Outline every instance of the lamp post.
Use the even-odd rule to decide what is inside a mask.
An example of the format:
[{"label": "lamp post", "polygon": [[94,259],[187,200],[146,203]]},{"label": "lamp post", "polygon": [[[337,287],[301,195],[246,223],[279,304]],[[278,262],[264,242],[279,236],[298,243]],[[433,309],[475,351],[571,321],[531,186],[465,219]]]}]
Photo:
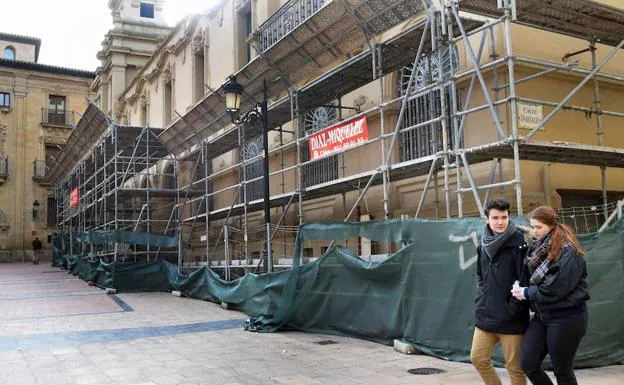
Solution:
[{"label": "lamp post", "polygon": [[33,203],[32,210],[32,214],[33,220],[37,218],[40,206],[40,203],[36,199]]},{"label": "lamp post", "polygon": [[265,250],[267,258],[266,268],[268,273],[273,271],[273,263],[271,254],[270,209],[269,172],[268,130],[267,94],[266,85],[266,79],[263,83],[263,99],[261,103],[257,103],[254,108],[241,115],[240,110],[240,105],[242,96],[244,89],[236,80],[235,76],[231,75],[223,87],[225,95],[226,111],[230,113],[232,122],[237,125],[248,122],[253,122],[259,119],[261,126],[263,141],[263,148],[264,152],[263,163],[264,199],[265,246]]}]

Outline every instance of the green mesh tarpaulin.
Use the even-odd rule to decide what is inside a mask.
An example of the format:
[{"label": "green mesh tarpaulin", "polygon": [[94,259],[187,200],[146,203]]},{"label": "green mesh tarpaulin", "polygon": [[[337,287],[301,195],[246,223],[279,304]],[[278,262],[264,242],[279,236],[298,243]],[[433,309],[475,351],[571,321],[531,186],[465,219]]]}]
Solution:
[{"label": "green mesh tarpaulin", "polygon": [[170,291],[174,289],[176,284],[180,279],[177,273],[177,267],[167,261],[143,262],[115,262],[107,263],[101,260],[93,261],[78,255],[73,256],[65,255],[65,260],[69,262],[65,266],[58,266],[67,268],[71,273],[88,282],[93,282],[96,286],[104,288],[114,288],[120,291],[130,292],[143,291],[151,292],[160,291]]},{"label": "green mesh tarpaulin", "polygon": [[223,280],[213,271],[205,267],[194,272],[179,282],[176,289],[183,292],[185,296],[216,302],[225,302],[253,316],[270,316],[274,314],[291,272],[290,270],[261,275],[247,274],[237,280],[228,282]]},{"label": "green mesh tarpaulin", "polygon": [[[73,274],[86,281],[90,281],[101,288],[115,288],[121,291],[171,291],[180,279],[177,272],[177,267],[166,261],[159,260],[152,262],[114,262],[108,263],[102,260],[90,258],[85,255],[69,255],[69,233],[54,233],[52,237],[53,241],[53,255],[52,264],[68,270]],[[81,243],[89,244],[94,240],[99,240],[103,238],[93,237],[96,232],[81,233],[74,237],[74,250],[81,250]],[[141,239],[140,234],[134,234],[127,238]],[[153,240],[158,238],[149,237]]]},{"label": "green mesh tarpaulin", "polygon": [[115,262],[108,264],[102,263],[101,268],[112,276],[112,286],[119,291],[170,291],[174,289],[176,284],[179,279],[176,266],[166,261],[159,260],[154,262],[135,262],[125,263]]},{"label": "green mesh tarpaulin", "polygon": [[[306,224],[300,228],[296,249],[297,256],[304,240],[337,240],[360,236],[379,242],[391,241],[406,245],[384,261],[369,263],[357,257],[349,250],[340,247],[331,249],[314,263],[301,266],[297,257],[292,271],[274,316],[252,318],[248,325],[251,330],[274,331],[285,327],[308,331],[355,336],[385,342],[400,337],[414,343],[424,353],[442,358],[467,362],[474,328],[474,293],[476,285],[476,248],[484,221],[477,219],[441,221],[412,220],[356,223]],[[593,298],[588,302],[590,320],[588,332],[582,342],[576,361],[578,367],[600,366],[613,364],[624,358],[624,322],[613,322],[624,318],[624,219],[602,233],[580,236],[580,240],[587,253],[590,290]],[[499,352],[494,359],[501,365],[502,357]]]},{"label": "green mesh tarpaulin", "polygon": [[[84,279],[89,277],[101,287],[114,287],[121,291],[152,291],[179,290],[189,297],[230,304],[252,316],[246,326],[249,330],[264,332],[291,329],[354,336],[387,343],[396,338],[403,338],[414,343],[424,353],[449,360],[468,361],[474,324],[474,293],[476,285],[476,248],[484,221],[477,219],[458,219],[443,221],[411,220],[377,221],[358,223],[306,224],[299,229],[293,268],[285,271],[262,275],[248,274],[238,280],[226,282],[209,269],[203,268],[188,276],[178,276],[176,266],[164,261],[149,263],[87,263],[82,256],[70,256],[59,251],[58,263]],[[610,365],[624,359],[624,306],[624,219],[601,233],[579,236],[580,240],[587,253],[590,289],[592,298],[589,302],[589,328],[577,355],[576,366],[583,367]],[[335,246],[314,262],[302,265],[299,257],[304,240],[341,240],[357,236],[364,237],[377,242],[392,242],[403,247],[383,261],[370,263],[359,258],[346,248]],[[503,359],[498,352],[494,358],[500,365]]]},{"label": "green mesh tarpaulin", "polygon": [[101,231],[103,230],[92,230],[94,231],[82,232],[80,233],[74,238],[79,242],[96,245],[112,244],[116,242],[137,245],[173,248],[178,246],[178,239],[177,235],[169,236],[158,234],[117,230]]}]

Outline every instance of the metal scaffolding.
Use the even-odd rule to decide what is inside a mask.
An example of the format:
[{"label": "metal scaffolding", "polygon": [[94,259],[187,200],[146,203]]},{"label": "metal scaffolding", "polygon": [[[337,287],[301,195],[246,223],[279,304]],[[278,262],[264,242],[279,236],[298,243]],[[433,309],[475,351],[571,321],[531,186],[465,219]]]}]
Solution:
[{"label": "metal scaffolding", "polygon": [[[294,228],[306,220],[304,205],[312,199],[342,195],[345,222],[352,219],[358,205],[366,203],[366,195],[372,186],[382,186],[384,219],[392,217],[390,183],[420,176],[424,183],[414,215],[421,216],[431,189],[437,217],[464,216],[466,193],[480,213],[493,188],[513,188],[517,213],[524,213],[520,160],[599,166],[605,220],[615,208],[606,201],[606,167],[624,168],[624,149],[605,146],[602,117],[624,117],[624,112],[606,110],[601,107],[599,80],[624,85],[624,76],[605,73],[601,69],[624,46],[624,11],[588,0],[473,0],[352,0],[316,1],[291,0],[257,29],[255,46],[258,55],[235,75],[246,91],[242,109],[250,108],[262,99],[262,83],[267,82],[269,101],[269,129],[277,131],[278,145],[269,148],[269,158],[278,160],[279,167],[268,170],[273,188],[269,202],[274,211],[271,238],[273,259],[287,258],[294,243]],[[155,229],[151,212],[155,191],[148,185],[129,193],[128,182],[157,171],[154,166],[169,154],[175,161],[176,181],[181,181],[180,165],[188,161],[189,179],[175,190],[170,188],[160,196],[169,198],[171,214],[161,230],[166,234],[175,229],[179,235],[179,263],[223,269],[225,278],[232,278],[232,266],[252,272],[263,262],[255,247],[262,239],[261,211],[263,202],[256,185],[262,178],[262,143],[258,124],[232,125],[220,89],[210,93],[165,130],[117,127],[101,117],[90,115],[91,106],[80,121],[89,126],[111,125],[110,138],[124,129],[152,139],[156,133],[162,146],[148,156],[131,141],[108,140],[115,149],[96,162],[70,151],[68,159],[76,165],[68,178],[68,170],[59,169],[59,197],[65,197],[76,181],[87,191],[95,191],[88,205],[72,211],[64,200],[58,206],[62,225],[72,229],[107,228]],[[344,149],[325,159],[311,160],[307,151],[309,134],[343,120],[343,95],[377,81],[381,99],[370,108],[361,108],[348,118],[366,115],[378,117],[381,130],[364,143]],[[587,40],[593,68],[580,68],[576,62],[559,63],[513,54],[512,26],[518,24]],[[596,144],[561,141],[537,141],[532,138],[562,109],[596,118]],[[568,73],[583,79],[561,101],[523,97],[516,86],[555,73]],[[518,130],[518,102],[541,106],[549,112],[523,136]],[[375,166],[345,171],[345,157],[355,151],[379,154]],[[478,123],[471,126],[488,133],[488,139],[476,144],[466,140],[467,120],[479,114]],[[572,97],[592,80],[594,102],[589,106],[571,104]],[[488,182],[482,185],[472,174],[474,165],[492,163]],[[399,74],[399,94],[391,98],[386,92],[390,74]],[[610,52],[598,63],[595,56],[596,41],[612,47]],[[513,178],[506,180],[502,170],[503,159],[513,162]],[[234,150],[237,155],[229,165],[219,166],[219,158]],[[532,67],[534,73],[520,78],[517,65]],[[347,208],[345,195],[358,191],[354,204]],[[496,29],[503,32],[502,53],[498,49]],[[458,49],[465,51],[466,63],[459,63]],[[481,59],[489,41],[490,60]],[[130,202],[134,205],[128,218],[123,210]],[[86,145],[71,138],[67,146]],[[293,189],[287,187],[286,179],[295,180]],[[102,148],[103,141],[92,148]]]},{"label": "metal scaffolding", "polygon": [[[623,117],[624,112],[603,110],[600,105],[598,80],[623,81],[624,77],[604,73],[600,70],[624,44],[624,11],[590,1],[560,0],[542,4],[536,0],[471,0],[434,3],[430,1],[335,1],[324,4],[277,37],[280,11],[259,28],[258,57],[235,74],[249,95],[245,101],[250,106],[259,100],[262,80],[269,80],[269,126],[279,131],[279,146],[270,150],[270,157],[281,158],[279,168],[270,170],[271,181],[282,180],[280,192],[271,194],[270,204],[282,213],[296,209],[299,224],[304,222],[304,201],[343,193],[360,190],[352,209],[345,207],[345,221],[349,220],[371,186],[382,185],[384,218],[390,218],[389,181],[427,176],[415,215],[420,216],[432,182],[438,195],[438,174],[442,174],[442,192],[445,212],[440,216],[463,215],[465,194],[469,194],[480,211],[493,188],[513,187],[517,214],[523,214],[521,159],[597,166],[602,168],[602,188],[607,213],[605,167],[624,167],[624,149],[604,147],[600,120],[602,116]],[[230,205],[185,218],[184,222],[205,222],[207,234],[212,222],[223,231],[235,217],[242,235],[236,240],[229,241],[219,237],[211,242],[236,243],[242,254],[241,260],[253,261],[247,250],[251,239],[248,218],[262,208],[262,201],[250,197],[250,187],[261,178],[260,174],[249,175],[249,164],[262,160],[262,153],[244,154],[248,138],[254,139],[261,134],[255,126],[228,127],[230,122],[217,89],[160,135],[170,152],[186,156],[201,150],[206,163],[234,149],[241,149],[239,161],[224,169],[205,176],[211,181],[239,169],[239,182],[217,189],[205,189],[206,197],[213,197],[228,190],[237,191]],[[322,161],[306,158],[307,140],[306,118],[317,110],[326,108],[318,114],[331,115],[332,101],[372,81],[378,81],[381,98],[377,105],[355,115],[379,115],[381,132],[366,142],[324,159],[326,174],[309,174],[310,167]],[[512,24],[520,24],[585,39],[592,48],[596,41],[613,46],[612,51],[598,64],[595,59],[593,69],[583,69],[572,63],[560,64],[513,54]],[[531,138],[561,109],[592,114],[597,119],[597,145],[571,143],[562,141],[540,142]],[[522,97],[515,86],[556,72],[566,72],[584,76],[583,80],[561,102]],[[497,133],[490,140],[473,146],[464,146],[466,118],[481,111],[488,111]],[[345,175],[341,167],[346,152],[365,151],[379,145],[381,155],[377,167]],[[518,130],[518,101],[540,105],[552,110],[524,136]],[[590,107],[569,104],[572,96],[593,78],[596,102]],[[387,75],[402,69],[401,95],[390,100],[384,98]],[[471,165],[492,162],[489,183],[478,185],[471,172]],[[513,178],[504,181],[500,170],[503,159],[513,160]],[[537,68],[535,74],[518,79],[515,67],[519,63]],[[504,52],[495,52],[495,28],[502,28]],[[204,261],[211,266],[222,266],[218,255],[208,250]],[[284,175],[296,174],[296,188],[285,191]],[[486,103],[476,106],[472,96],[476,87],[481,90]],[[462,67],[455,56],[461,45],[469,61]],[[362,47],[357,54],[335,66],[329,66],[357,47]],[[490,40],[492,60],[482,63],[482,52]],[[290,151],[296,154],[296,164],[284,165],[283,158]],[[304,84],[297,80],[316,74],[319,68],[330,68]],[[437,72],[419,73],[424,61],[428,61],[429,68],[437,67]],[[294,136],[285,141],[282,127],[289,124]],[[388,127],[388,112],[397,117],[395,127]],[[383,33],[398,25],[403,27],[389,37]],[[508,110],[506,127],[500,117],[503,109]],[[298,1],[291,1],[283,8],[297,8]],[[574,13],[575,24],[562,22]],[[400,151],[399,161],[393,161],[393,151]],[[341,114],[344,106],[335,106],[336,116]],[[282,244],[273,236],[273,249]],[[497,77],[501,72],[506,81],[503,85]],[[461,86],[463,103],[456,96]],[[284,226],[282,214],[276,226]],[[454,200],[458,208],[450,209]]]},{"label": "metal scaffolding", "polygon": [[[57,221],[59,229],[73,237],[91,232],[103,234],[115,231],[127,232],[132,235],[125,242],[118,240],[98,244],[83,242],[80,250],[69,250],[73,254],[80,254],[111,261],[167,259],[177,263],[179,253],[177,244],[173,247],[154,246],[153,241],[158,235],[176,236],[179,216],[178,209],[180,191],[177,184],[178,164],[161,143],[158,135],[163,129],[115,125],[95,104],[90,103],[81,120],[69,139],[60,157],[52,168],[53,172],[50,176],[50,181],[55,184],[55,195],[57,202]],[[142,240],[131,241],[135,235]]]}]

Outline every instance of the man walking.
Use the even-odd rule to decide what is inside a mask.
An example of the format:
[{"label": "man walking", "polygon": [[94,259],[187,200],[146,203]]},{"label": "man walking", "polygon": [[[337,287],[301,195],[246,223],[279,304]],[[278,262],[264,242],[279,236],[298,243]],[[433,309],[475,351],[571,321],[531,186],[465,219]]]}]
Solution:
[{"label": "man walking", "polygon": [[527,249],[523,234],[510,220],[509,214],[510,204],[506,200],[498,198],[487,202],[484,212],[487,219],[483,232],[482,239],[477,251],[476,325],[474,332],[471,353],[471,361],[486,385],[501,385],[501,381],[491,363],[491,357],[498,342],[505,358],[505,366],[509,373],[512,385],[526,385],[526,379],[520,365],[522,339],[529,322],[529,307],[512,297],[510,291],[515,281],[520,281],[521,287],[529,280],[523,262]]},{"label": "man walking", "polygon": [[40,241],[37,236],[32,242],[33,254],[33,264],[39,264],[39,257],[43,246],[41,241]]}]

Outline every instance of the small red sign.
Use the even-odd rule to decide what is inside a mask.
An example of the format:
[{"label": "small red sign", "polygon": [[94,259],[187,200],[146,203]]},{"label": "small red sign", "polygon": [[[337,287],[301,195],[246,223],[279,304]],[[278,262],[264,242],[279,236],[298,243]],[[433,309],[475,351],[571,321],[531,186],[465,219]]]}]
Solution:
[{"label": "small red sign", "polygon": [[78,206],[79,202],[79,189],[80,188],[76,187],[70,191],[70,207],[73,208]]},{"label": "small red sign", "polygon": [[342,150],[368,141],[368,129],[366,115],[326,128],[313,134],[308,137],[309,149],[311,160],[315,160],[325,157]]}]

